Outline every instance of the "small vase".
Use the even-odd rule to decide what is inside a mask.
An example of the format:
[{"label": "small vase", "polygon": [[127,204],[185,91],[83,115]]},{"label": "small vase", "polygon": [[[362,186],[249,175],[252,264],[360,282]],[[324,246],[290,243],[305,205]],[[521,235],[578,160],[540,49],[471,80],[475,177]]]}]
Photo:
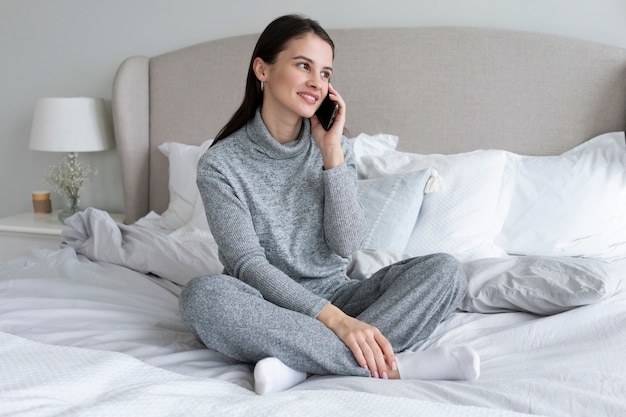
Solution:
[{"label": "small vase", "polygon": [[58,217],[61,223],[65,223],[65,219],[82,210],[79,206],[80,201],[79,200],[79,196],[68,196],[67,207],[58,214]]}]

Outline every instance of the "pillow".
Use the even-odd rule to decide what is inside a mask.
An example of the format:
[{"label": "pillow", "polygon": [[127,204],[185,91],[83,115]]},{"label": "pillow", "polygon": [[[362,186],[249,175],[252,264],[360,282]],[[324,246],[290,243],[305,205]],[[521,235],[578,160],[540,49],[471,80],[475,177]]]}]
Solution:
[{"label": "pillow", "polygon": [[506,256],[505,252],[495,244],[495,239],[500,231],[505,216],[506,202],[504,182],[505,164],[507,160],[507,152],[494,150],[481,150],[451,155],[433,154],[428,155],[393,151],[381,156],[365,156],[360,162],[362,171],[369,178],[380,177],[429,167],[437,170],[443,179],[442,191],[426,197],[404,252],[416,256],[440,252],[450,253],[462,261],[474,259]]},{"label": "pillow", "polygon": [[353,254],[350,262],[347,268],[347,275],[352,279],[363,280],[368,278],[376,272],[384,267],[401,261],[410,258],[411,256],[405,253],[385,250],[362,249],[357,251]]},{"label": "pillow", "polygon": [[618,289],[610,275],[604,270],[602,261],[591,259],[525,256],[506,259],[486,259],[476,260],[463,264],[468,281],[468,293],[462,304],[462,309],[469,312],[490,313],[513,311],[524,311],[542,315],[556,314],[580,306],[595,303],[613,294]]},{"label": "pillow", "polygon": [[197,203],[200,198],[196,183],[196,177],[197,163],[199,158],[208,148],[213,140],[209,140],[198,146],[174,142],[167,142],[160,145],[159,150],[168,158],[169,164],[169,184],[168,184],[170,199],[168,207],[163,213],[159,222],[160,226],[169,230],[175,230],[187,224],[193,217],[195,211],[197,211]]},{"label": "pillow", "polygon": [[[361,132],[357,137],[349,139],[352,144],[356,162],[360,160],[365,156],[370,155],[382,155],[389,151],[395,150],[398,142],[398,137],[393,135],[383,134],[369,135]],[[359,172],[359,176],[363,176],[363,172]]]},{"label": "pillow", "polygon": [[367,231],[362,245],[363,249],[382,249],[394,251],[404,251],[419,213],[422,204],[425,188],[431,173],[430,168],[417,171],[374,179],[358,180],[358,197],[367,218]]},{"label": "pillow", "polygon": [[[467,312],[490,313],[520,311],[543,315],[555,314],[580,306],[594,303],[612,295],[620,289],[623,265],[611,271],[612,265],[593,259],[542,257],[518,257],[478,259],[461,264],[468,279],[468,292],[460,307]],[[353,279],[365,280],[382,268],[410,257],[409,254],[382,250],[358,250],[353,256],[347,270],[348,276]]]},{"label": "pillow", "polygon": [[509,210],[497,241],[508,253],[530,255],[595,257],[610,261],[626,257],[626,154],[624,132],[598,136],[559,156],[549,157],[522,157],[519,163]]},{"label": "pillow", "polygon": [[[196,177],[197,163],[199,158],[211,144],[213,140],[208,140],[199,146],[173,142],[167,142],[160,145],[159,150],[169,159],[169,187],[170,201],[168,207],[163,213],[159,222],[160,226],[170,230],[174,230],[186,225],[208,230],[208,226],[204,209],[196,184]],[[384,134],[368,135],[363,133],[349,140],[353,145],[356,159],[366,155],[380,155],[396,147],[398,140],[396,136]]]}]

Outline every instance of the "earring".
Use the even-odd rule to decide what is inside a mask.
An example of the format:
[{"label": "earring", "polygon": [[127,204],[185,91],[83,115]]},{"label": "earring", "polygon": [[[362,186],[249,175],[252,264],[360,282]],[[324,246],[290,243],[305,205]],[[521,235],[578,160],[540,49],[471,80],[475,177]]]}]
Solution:
[{"label": "earring", "polygon": [[262,81],[260,81],[260,89],[262,93],[264,90],[264,82]]}]

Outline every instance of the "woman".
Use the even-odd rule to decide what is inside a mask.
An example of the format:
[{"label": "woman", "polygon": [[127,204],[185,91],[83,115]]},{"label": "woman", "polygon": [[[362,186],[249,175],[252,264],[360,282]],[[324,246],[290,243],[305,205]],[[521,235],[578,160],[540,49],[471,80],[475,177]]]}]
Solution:
[{"label": "woman", "polygon": [[[255,391],[260,394],[284,390],[306,379],[307,374],[357,375],[378,378],[475,379],[478,375],[478,355],[468,347],[442,348],[424,352],[403,351],[428,336],[459,304],[466,291],[466,280],[455,258],[442,254],[411,259],[386,267],[363,282],[348,279],[346,270],[351,254],[358,249],[365,231],[365,218],[357,199],[357,181],[354,155],[343,135],[347,105],[330,83],[334,53],[333,41],[315,21],[291,15],[275,19],[260,36],[250,62],[244,102],[199,161],[197,182],[224,267],[224,275],[198,277],[191,281],[181,295],[180,305],[183,318],[207,346],[242,362],[255,363]],[[331,130],[324,130],[315,113],[327,93],[340,106]]]}]

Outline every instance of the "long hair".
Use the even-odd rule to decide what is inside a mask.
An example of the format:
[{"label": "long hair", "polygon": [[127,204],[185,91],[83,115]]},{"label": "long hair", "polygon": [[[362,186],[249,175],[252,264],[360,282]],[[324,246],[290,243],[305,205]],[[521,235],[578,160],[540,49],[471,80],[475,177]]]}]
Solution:
[{"label": "long hair", "polygon": [[254,61],[257,57],[269,64],[275,63],[279,53],[286,49],[288,42],[293,39],[302,37],[309,33],[314,33],[330,45],[334,55],[334,43],[330,37],[317,21],[298,15],[285,15],[274,20],[265,28],[258,39],[250,61],[243,102],[227,124],[221,129],[211,146],[215,145],[219,141],[227,137],[244,126],[255,116],[256,110],[263,102],[263,93],[261,89],[261,84],[254,73],[253,66]]}]

